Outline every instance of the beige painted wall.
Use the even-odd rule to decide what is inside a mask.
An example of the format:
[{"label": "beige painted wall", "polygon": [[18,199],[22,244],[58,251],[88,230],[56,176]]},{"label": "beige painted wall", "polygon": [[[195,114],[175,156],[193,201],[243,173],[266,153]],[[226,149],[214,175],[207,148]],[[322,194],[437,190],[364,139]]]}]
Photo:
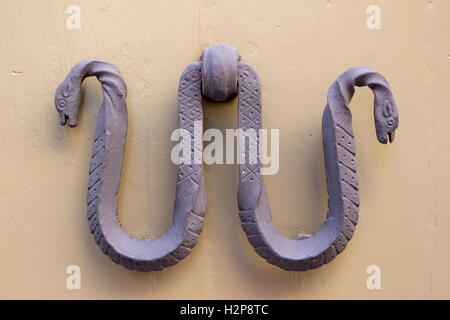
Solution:
[{"label": "beige painted wall", "polygon": [[[98,1],[54,0],[50,1],[0,0],[0,102],[0,298],[269,298],[273,299],[340,298],[450,298],[450,168],[449,138],[450,134],[450,38],[450,0],[418,0],[186,1]],[[350,66],[368,65],[385,75],[393,88],[400,114],[400,125],[394,145],[385,146],[377,143],[373,124],[372,95],[369,89],[359,89],[351,106],[354,118],[361,203],[360,220],[354,237],[345,251],[333,262],[316,270],[300,273],[286,272],[268,264],[253,251],[240,226],[237,211],[237,166],[205,166],[208,197],[206,225],[197,246],[185,261],[162,272],[144,273],[131,272],[114,264],[100,252],[89,232],[85,215],[88,172],[95,122],[101,101],[101,89],[93,78],[84,84],[84,109],[76,129],[59,126],[53,103],[54,89],[75,63],[87,57],[109,61],[119,68],[128,86],[129,130],[120,195],[120,218],[126,230],[138,239],[160,236],[171,223],[176,171],[170,160],[170,132],[177,127],[177,90],[180,73],[187,64],[198,59],[203,49],[217,42],[225,42],[238,48],[243,59],[256,69],[262,79],[263,127],[280,129],[280,172],[265,178],[275,223],[285,235],[294,237],[301,232],[313,232],[319,228],[326,211],[326,195],[321,138],[321,118],[328,88],[337,76]],[[232,128],[236,126],[236,100],[226,104],[205,103],[205,128]],[[82,290],[66,289],[66,266],[78,264],[82,271]],[[382,290],[366,289],[366,267],[373,264],[380,266],[382,273]],[[368,30],[366,8],[373,3],[381,6],[382,30]],[[66,8],[71,3],[81,7],[81,30],[66,29]]]}]

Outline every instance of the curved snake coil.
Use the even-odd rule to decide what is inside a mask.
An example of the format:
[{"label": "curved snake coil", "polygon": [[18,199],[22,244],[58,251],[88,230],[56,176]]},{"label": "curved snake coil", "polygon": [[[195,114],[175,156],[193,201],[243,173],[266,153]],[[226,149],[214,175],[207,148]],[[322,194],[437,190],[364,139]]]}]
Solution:
[{"label": "curved snake coil", "polygon": [[[206,197],[201,164],[182,164],[178,166],[178,173],[174,208],[173,223],[164,235],[156,239],[147,241],[134,239],[123,230],[118,219],[118,202],[117,195],[119,188],[126,138],[128,121],[126,100],[127,88],[116,67],[109,63],[92,60],[87,60],[76,64],[56,90],[55,103],[62,126],[67,122],[70,127],[76,126],[81,97],[81,83],[86,77],[95,76],[101,83],[104,97],[97,120],[92,157],[89,172],[89,181],[87,201],[88,208],[87,213],[90,229],[102,252],[110,257],[112,261],[128,269],[140,271],[161,270],[177,263],[188,255],[196,243],[203,226],[205,213]],[[201,78],[201,63],[193,63],[186,68],[181,76],[179,90],[179,116],[180,126],[192,133],[194,121],[202,121],[201,95],[196,93],[200,90]]]},{"label": "curved snake coil", "polygon": [[[355,148],[349,104],[354,92],[354,86],[368,86],[373,90],[375,98],[374,105],[375,123],[378,141],[384,144],[393,141],[395,130],[398,126],[398,115],[396,105],[390,87],[383,76],[366,67],[355,67],[346,71],[333,83],[328,92],[328,103],[323,114],[322,130],[329,209],[326,219],[318,231],[311,236],[304,236],[294,241],[284,237],[273,224],[265,187],[261,174],[261,161],[254,165],[240,164],[238,202],[242,226],[251,244],[259,255],[272,264],[289,271],[302,271],[316,268],[331,261],[346,248],[348,241],[352,238],[358,219],[359,196],[355,157]],[[238,120],[240,128],[252,128],[257,130],[261,128],[261,115],[260,86],[257,74],[250,66],[240,63],[239,68],[239,103]],[[246,145],[246,154],[248,154],[248,145]]]}]

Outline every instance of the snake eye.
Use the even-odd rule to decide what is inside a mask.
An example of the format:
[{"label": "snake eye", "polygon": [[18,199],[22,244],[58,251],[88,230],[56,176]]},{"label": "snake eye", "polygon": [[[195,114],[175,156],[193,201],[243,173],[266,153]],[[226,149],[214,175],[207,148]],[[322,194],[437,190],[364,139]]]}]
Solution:
[{"label": "snake eye", "polygon": [[387,124],[390,126],[394,125],[395,121],[394,118],[391,117],[387,119]]},{"label": "snake eye", "polygon": [[59,99],[58,102],[58,106],[62,108],[63,108],[65,107],[67,103],[65,99]]}]

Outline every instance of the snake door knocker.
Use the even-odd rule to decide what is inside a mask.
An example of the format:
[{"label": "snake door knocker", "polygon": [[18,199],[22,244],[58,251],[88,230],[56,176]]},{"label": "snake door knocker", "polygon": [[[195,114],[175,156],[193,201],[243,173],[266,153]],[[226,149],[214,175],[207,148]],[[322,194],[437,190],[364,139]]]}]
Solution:
[{"label": "snake door knocker", "polygon": [[[259,135],[255,141],[246,141],[242,148],[245,152],[245,162],[239,166],[238,204],[241,223],[249,241],[259,255],[272,264],[289,271],[302,271],[319,267],[331,261],[344,250],[353,233],[358,220],[359,197],[356,171],[354,139],[349,104],[354,92],[354,86],[369,86],[373,91],[375,96],[374,109],[377,138],[382,143],[393,142],[395,130],[398,126],[398,115],[396,105],[390,87],[383,76],[366,67],[355,67],[346,71],[333,83],[328,93],[328,103],[324,111],[322,128],[329,210],[325,221],[319,230],[311,236],[292,240],[283,236],[273,223],[262,175],[261,151]],[[236,49],[220,43],[205,50],[202,57],[203,65],[203,94],[213,100],[220,102],[238,94],[238,128],[245,130],[252,129],[258,131],[262,128],[261,111],[261,93],[259,79],[253,68],[240,60]],[[253,165],[249,160],[251,156],[249,147],[251,143],[257,144],[257,161]]]},{"label": "snake door knocker", "polygon": [[[206,202],[206,196],[201,164],[179,164],[172,225],[165,234],[156,239],[147,241],[134,239],[123,230],[118,218],[118,202],[117,195],[119,188],[128,124],[126,99],[127,91],[126,85],[115,65],[101,61],[87,60],[76,64],[56,90],[55,99],[56,108],[60,115],[60,121],[63,126],[67,122],[70,127],[77,126],[77,115],[81,98],[81,83],[86,77],[95,76],[101,82],[104,97],[97,120],[92,155],[89,172],[89,181],[87,201],[87,213],[90,229],[101,250],[115,262],[131,270],[143,271],[160,270],[177,263],[188,255],[196,243],[203,227]],[[180,126],[192,133],[192,123],[202,120],[201,95],[196,93],[200,91],[200,63],[188,65],[181,77],[179,91],[179,111]]]},{"label": "snake door knocker", "polygon": [[[354,142],[350,111],[348,106],[354,93],[354,86],[369,86],[375,94],[375,122],[378,140],[382,143],[392,142],[398,123],[398,116],[395,102],[387,81],[381,75],[366,67],[350,68],[335,81],[328,92],[328,102],[323,117],[322,131],[329,205],[327,217],[320,229],[312,236],[291,240],[283,236],[273,224],[262,175],[261,151],[259,137],[254,141],[245,141],[244,153],[245,162],[239,166],[238,205],[241,222],[249,241],[259,255],[272,264],[286,270],[301,271],[316,268],[331,261],[344,250],[354,231],[358,218],[359,197],[357,183]],[[83,61],[75,66],[56,91],[55,102],[63,125],[68,121],[69,126],[75,126],[81,95],[80,88],[82,80],[88,76],[96,76],[102,84],[104,98],[96,126],[94,147],[90,170],[88,198],[88,215],[91,231],[100,247],[113,261],[131,269],[140,271],[159,270],[176,263],[188,254],[196,242],[204,221],[206,197],[201,164],[179,164],[173,224],[162,237],[147,242],[131,238],[121,227],[117,215],[117,194],[119,186],[127,128],[126,87],[116,68],[108,63],[97,61]],[[251,66],[240,61],[237,49],[224,44],[217,44],[203,51],[201,61],[188,65],[181,76],[179,88],[179,125],[193,134],[194,121],[202,121],[202,96],[218,102],[227,100],[238,95],[238,128],[245,130],[253,129],[257,131],[262,128],[260,86],[258,76]],[[250,143],[257,143],[257,163],[250,163]],[[195,162],[192,154],[191,163]]]}]

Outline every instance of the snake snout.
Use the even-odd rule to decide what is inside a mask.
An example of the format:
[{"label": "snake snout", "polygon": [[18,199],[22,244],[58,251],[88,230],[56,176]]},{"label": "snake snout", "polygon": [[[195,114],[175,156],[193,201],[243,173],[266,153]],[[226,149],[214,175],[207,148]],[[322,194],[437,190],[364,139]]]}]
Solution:
[{"label": "snake snout", "polygon": [[388,137],[389,143],[393,143],[395,136],[395,130],[394,130],[390,132],[388,132]]},{"label": "snake snout", "polygon": [[383,144],[393,143],[395,136],[395,129],[397,128],[387,128],[383,126],[381,126],[377,128],[376,132],[378,141]]},{"label": "snake snout", "polygon": [[66,124],[67,120],[67,115],[63,112],[61,112],[59,113],[60,117],[60,123],[63,127]]},{"label": "snake snout", "polygon": [[70,115],[63,111],[61,111],[60,114],[60,124],[63,126],[67,123],[69,127],[76,127],[77,125],[77,121],[76,117]]}]

